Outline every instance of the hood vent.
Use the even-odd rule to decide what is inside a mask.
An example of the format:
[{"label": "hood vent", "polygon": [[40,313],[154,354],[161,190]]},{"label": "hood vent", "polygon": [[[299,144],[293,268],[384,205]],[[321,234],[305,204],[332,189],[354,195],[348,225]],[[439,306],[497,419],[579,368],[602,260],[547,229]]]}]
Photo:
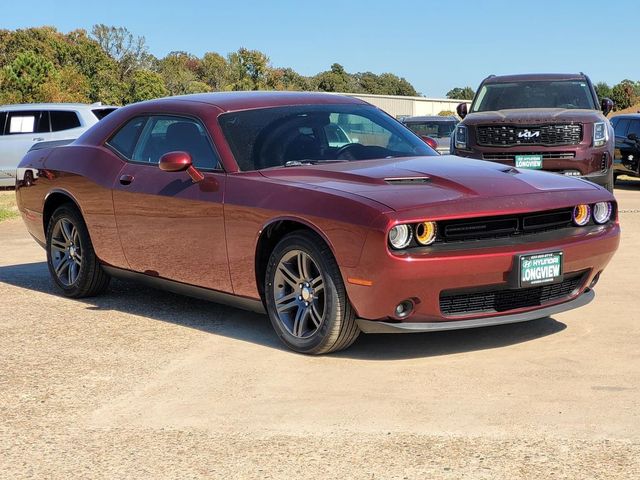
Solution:
[{"label": "hood vent", "polygon": [[425,184],[429,182],[429,177],[423,176],[418,177],[401,177],[385,178],[384,181],[389,184],[396,185],[408,185]]},{"label": "hood vent", "polygon": [[500,170],[504,173],[511,174],[519,174],[520,172],[519,170],[513,167],[509,167],[502,170]]}]

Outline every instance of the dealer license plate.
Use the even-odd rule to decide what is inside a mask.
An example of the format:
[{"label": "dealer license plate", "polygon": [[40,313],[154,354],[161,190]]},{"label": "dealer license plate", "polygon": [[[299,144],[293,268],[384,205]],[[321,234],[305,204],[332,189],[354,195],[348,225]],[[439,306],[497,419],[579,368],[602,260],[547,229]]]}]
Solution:
[{"label": "dealer license plate", "polygon": [[539,169],[543,169],[543,159],[542,155],[515,155],[515,167],[518,168]]},{"label": "dealer license plate", "polygon": [[526,287],[559,282],[563,279],[563,252],[552,252],[519,256],[519,283],[520,287]]}]

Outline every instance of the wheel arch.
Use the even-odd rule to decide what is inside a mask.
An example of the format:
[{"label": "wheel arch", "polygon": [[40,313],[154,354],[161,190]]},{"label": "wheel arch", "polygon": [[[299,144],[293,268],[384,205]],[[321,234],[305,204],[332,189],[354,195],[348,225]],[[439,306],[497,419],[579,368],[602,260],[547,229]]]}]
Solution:
[{"label": "wheel arch", "polygon": [[318,236],[329,248],[336,259],[335,251],[332,244],[325,234],[315,225],[303,219],[292,217],[284,217],[270,220],[261,230],[256,244],[255,257],[255,267],[256,285],[261,298],[264,304],[265,299],[264,288],[264,278],[266,273],[266,269],[271,253],[279,241],[287,235],[296,231],[308,231]]},{"label": "wheel arch", "polygon": [[43,229],[46,235],[49,221],[56,209],[65,204],[72,204],[80,213],[84,217],[82,210],[80,207],[78,202],[72,194],[65,190],[56,189],[47,194],[44,201],[42,214],[43,224]]}]

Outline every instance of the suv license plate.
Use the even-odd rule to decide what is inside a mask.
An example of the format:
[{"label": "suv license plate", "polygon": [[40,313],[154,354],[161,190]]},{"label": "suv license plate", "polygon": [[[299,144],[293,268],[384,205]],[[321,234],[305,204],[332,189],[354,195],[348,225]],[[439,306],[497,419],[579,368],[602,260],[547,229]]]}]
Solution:
[{"label": "suv license plate", "polygon": [[543,160],[542,155],[515,155],[515,168],[542,169],[543,165]]},{"label": "suv license plate", "polygon": [[545,284],[556,283],[562,281],[563,277],[563,251],[552,252],[536,254],[519,255],[519,285],[521,288]]}]

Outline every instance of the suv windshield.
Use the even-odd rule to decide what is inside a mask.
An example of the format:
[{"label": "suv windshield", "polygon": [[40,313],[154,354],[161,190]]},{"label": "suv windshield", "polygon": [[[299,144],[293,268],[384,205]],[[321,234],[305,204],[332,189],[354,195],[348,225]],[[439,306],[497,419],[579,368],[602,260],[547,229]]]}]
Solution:
[{"label": "suv windshield", "polygon": [[456,125],[456,121],[423,121],[421,122],[407,121],[406,126],[416,134],[429,136],[435,138],[449,138],[454,130]]},{"label": "suv windshield", "polygon": [[471,112],[497,111],[498,110],[528,108],[596,109],[588,82],[579,80],[567,80],[565,81],[539,81],[504,83],[492,83],[483,85],[472,104]]},{"label": "suv windshield", "polygon": [[308,105],[266,108],[227,113],[220,116],[220,124],[227,141],[241,170],[246,171],[275,167],[338,161],[348,161],[411,156],[430,156],[438,154],[399,123],[375,107],[349,104],[345,105]]}]

